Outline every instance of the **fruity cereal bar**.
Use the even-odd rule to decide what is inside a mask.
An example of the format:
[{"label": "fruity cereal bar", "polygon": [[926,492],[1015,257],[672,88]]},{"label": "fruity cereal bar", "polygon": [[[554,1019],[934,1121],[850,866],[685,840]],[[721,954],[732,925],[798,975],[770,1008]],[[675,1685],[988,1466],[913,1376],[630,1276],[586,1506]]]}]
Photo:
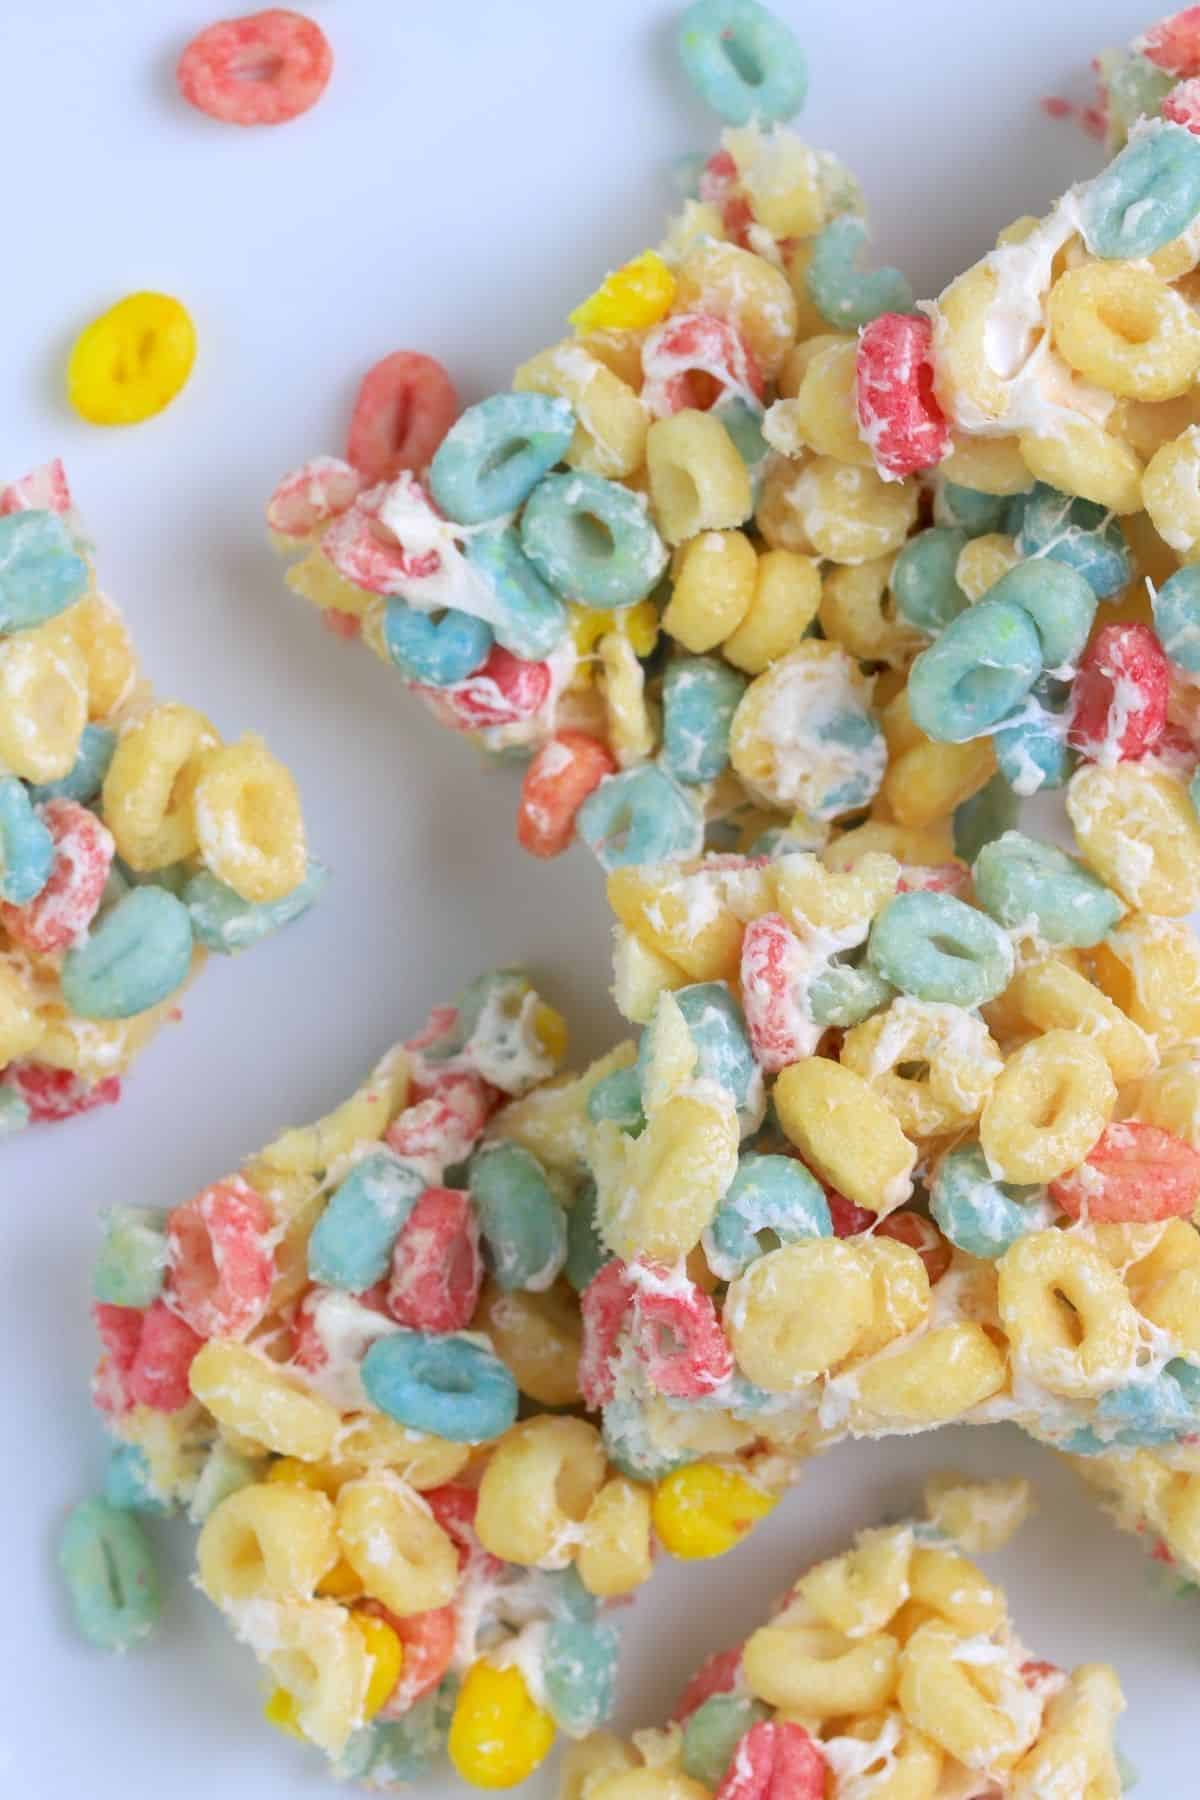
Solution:
[{"label": "fruity cereal bar", "polygon": [[299,798],[289,772],[255,735],[225,744],[205,715],[181,703],[155,701],[141,673],[123,619],[100,589],[61,463],[56,461],[0,489],[0,1134],[115,1101],[132,1058],[167,1016],[208,951],[232,954],[303,913],[319,892],[325,872],[308,858]]},{"label": "fruity cereal bar", "polygon": [[1004,1594],[966,1554],[999,1548],[1029,1508],[1026,1482],[974,1484],[953,1476],[934,1476],[926,1489],[929,1519],[860,1532],[850,1550],[807,1569],[766,1624],[733,1649],[712,1655],[688,1684],[667,1727],[637,1732],[630,1744],[602,1731],[567,1752],[561,1800],[936,1800],[1117,1800],[1124,1787],[1113,1728],[1125,1705],[1115,1671],[1101,1663],[1065,1670],[1030,1655],[1017,1635]]}]

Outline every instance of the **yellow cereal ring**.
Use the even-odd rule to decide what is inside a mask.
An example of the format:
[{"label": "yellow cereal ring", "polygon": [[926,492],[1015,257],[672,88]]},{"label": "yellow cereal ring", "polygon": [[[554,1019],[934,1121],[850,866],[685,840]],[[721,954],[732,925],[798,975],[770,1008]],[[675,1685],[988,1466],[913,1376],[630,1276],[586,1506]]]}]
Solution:
[{"label": "yellow cereal ring", "polygon": [[195,359],[196,339],[193,323],[183,304],[167,295],[142,291],[128,296],[91,322],[74,342],[67,369],[68,397],[73,408],[85,419],[98,425],[122,425],[138,422],[162,411],[186,384]]}]

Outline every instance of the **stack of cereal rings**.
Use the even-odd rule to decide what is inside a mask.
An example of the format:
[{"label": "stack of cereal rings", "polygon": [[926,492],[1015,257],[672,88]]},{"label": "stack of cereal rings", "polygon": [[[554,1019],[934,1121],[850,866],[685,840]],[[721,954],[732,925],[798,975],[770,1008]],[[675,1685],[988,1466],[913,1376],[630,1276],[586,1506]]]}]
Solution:
[{"label": "stack of cereal rings", "polygon": [[117,1100],[123,1071],[166,1016],[209,950],[230,955],[305,912],[322,887],[325,871],[308,857],[299,798],[290,773],[255,735],[226,745],[206,716],[186,705],[153,700],[119,612],[99,589],[61,463],[55,461],[0,489],[0,1134]]},{"label": "stack of cereal rings", "polygon": [[560,1800],[826,1800],[827,1796],[876,1800],[930,1800],[937,1794],[1007,1796],[1011,1800],[1118,1800],[1126,1767],[1115,1744],[1115,1725],[1125,1705],[1116,1672],[1103,1663],[1066,1670],[1032,1656],[1015,1630],[1004,1594],[967,1555],[1001,1547],[1031,1505],[1026,1482],[977,1483],[948,1474],[932,1477],[926,1488],[928,1518],[860,1532],[849,1550],[808,1568],[769,1619],[741,1644],[709,1656],[686,1687],[667,1726],[639,1732],[632,1744],[600,1731],[567,1751]]}]

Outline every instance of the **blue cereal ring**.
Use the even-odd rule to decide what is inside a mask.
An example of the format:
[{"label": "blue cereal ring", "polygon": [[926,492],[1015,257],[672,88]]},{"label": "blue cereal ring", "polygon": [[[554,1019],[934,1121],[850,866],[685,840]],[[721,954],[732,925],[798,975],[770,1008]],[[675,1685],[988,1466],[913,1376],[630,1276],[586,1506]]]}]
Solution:
[{"label": "blue cereal ring", "polygon": [[31,786],[30,795],[35,802],[42,803],[57,798],[68,798],[86,806],[99,794],[116,749],[117,733],[109,727],[89,723],[84,729],[80,738],[75,763],[65,776],[56,781]]},{"label": "blue cereal ring", "polygon": [[303,915],[316,902],[328,879],[327,867],[315,859],[309,859],[303,881],[288,894],[277,900],[256,903],[247,901],[206,869],[188,877],[181,896],[189,911],[196,940],[209,950],[222,954],[233,954],[256,943]]},{"label": "blue cereal ring", "polygon": [[[722,982],[705,982],[678,989],[672,996],[679,1008],[698,1053],[694,1078],[713,1081],[730,1095],[741,1114],[753,1113],[755,1125],[761,1112],[761,1082],[743,1014],[728,986]],[[643,1090],[654,1051],[655,1032],[653,1024],[642,1033],[636,1067]]]},{"label": "blue cereal ring", "polygon": [[954,854],[966,863],[973,863],[984,846],[1015,825],[1019,809],[1012,787],[1001,773],[989,779],[985,786],[955,809],[952,820]]},{"label": "blue cereal ring", "polygon": [[576,835],[587,844],[607,871],[622,866],[689,858],[698,855],[703,845],[704,821],[698,802],[664,770],[651,763],[604,778],[586,799],[576,815]]},{"label": "blue cereal ring", "polygon": [[868,271],[857,268],[857,259],[868,243],[868,231],[864,220],[854,213],[844,213],[829,221],[815,239],[806,275],[807,295],[825,320],[839,330],[861,329],[883,313],[908,313],[914,304],[911,286],[899,269],[888,267]]},{"label": "blue cereal ring", "polygon": [[1004,1183],[993,1178],[978,1142],[960,1144],[940,1160],[930,1190],[930,1212],[941,1230],[955,1246],[971,1256],[994,1261],[1027,1233],[1044,1228],[1051,1216],[1042,1187]]},{"label": "blue cereal ring", "polygon": [[638,1399],[621,1397],[602,1408],[601,1422],[602,1438],[609,1461],[623,1474],[638,1482],[653,1482],[699,1458],[699,1451],[668,1447],[656,1440],[649,1428],[642,1403]]},{"label": "blue cereal ring", "polygon": [[465,679],[482,666],[491,651],[494,633],[487,621],[450,607],[439,615],[417,609],[397,596],[386,601],[382,635],[390,661],[410,680],[434,687],[448,687]]},{"label": "blue cereal ring", "polygon": [[1095,1417],[1097,1435],[1122,1448],[1151,1447],[1194,1434],[1200,1421],[1200,1367],[1177,1357],[1148,1379],[1126,1383],[1100,1396]]},{"label": "blue cereal ring", "polygon": [[588,1094],[587,1111],[589,1119],[595,1123],[610,1119],[629,1135],[639,1135],[646,1123],[642,1107],[640,1074],[637,1066],[616,1069],[595,1083]]},{"label": "blue cereal ring", "polygon": [[1003,927],[1012,929],[1033,921],[1038,936],[1050,945],[1087,948],[1098,944],[1125,914],[1124,903],[1079,860],[1056,847],[1034,840],[1013,829],[983,848],[974,863],[973,874],[976,894],[982,907]]},{"label": "blue cereal ring", "polygon": [[731,1281],[768,1250],[806,1238],[831,1236],[833,1229],[827,1200],[821,1185],[794,1156],[743,1154],[735,1177],[718,1208],[704,1239],[707,1259],[715,1275]]},{"label": "blue cereal ring", "polygon": [[999,532],[1005,529],[1011,503],[1009,496],[999,496],[972,489],[950,481],[942,481],[935,492],[934,515],[937,527],[961,528],[969,538]]},{"label": "blue cereal ring", "polygon": [[1137,259],[1148,257],[1184,232],[1200,212],[1200,142],[1186,127],[1156,120],[1144,134],[1131,141],[1088,187],[1082,207],[1083,236],[1092,253],[1104,259]]},{"label": "blue cereal ring", "polygon": [[1152,608],[1155,627],[1164,651],[1170,660],[1190,673],[1200,672],[1200,564],[1188,564],[1176,571],[1152,596]]},{"label": "blue cereal ring", "polygon": [[968,540],[968,532],[961,527],[935,526],[917,533],[909,539],[896,558],[890,577],[890,587],[898,610],[907,623],[930,636],[936,636],[968,608],[969,601],[957,580],[956,571],[959,558]]},{"label": "blue cereal ring", "polygon": [[1008,526],[1020,556],[1046,558],[1062,562],[1084,577],[1099,600],[1109,597],[1123,589],[1133,577],[1129,551],[1116,518],[1098,503],[1069,496],[1039,481],[1029,493],[1011,500]]},{"label": "blue cereal ring", "polygon": [[377,1340],[368,1350],[361,1366],[362,1383],[370,1403],[404,1426],[455,1442],[480,1443],[497,1438],[515,1422],[518,1408],[518,1388],[507,1368],[491,1350],[464,1334],[401,1331]]},{"label": "blue cereal ring", "polygon": [[872,967],[896,988],[923,1001],[973,1008],[1001,993],[1013,974],[1014,954],[1010,939],[987,915],[948,894],[925,891],[898,894],[878,915],[870,932],[867,955]]},{"label": "blue cereal ring", "polygon": [[96,1301],[126,1308],[146,1309],[158,1298],[162,1290],[168,1261],[167,1216],[163,1210],[116,1205],[103,1215],[104,1235],[100,1251],[93,1267],[92,1292]]},{"label": "blue cereal ring", "polygon": [[712,416],[722,424],[746,466],[751,485],[752,502],[757,506],[762,482],[773,453],[763,434],[762,426],[763,412],[739,394],[727,393],[710,409]]},{"label": "blue cereal ring", "polygon": [[18,906],[28,903],[42,891],[50,877],[55,859],[54,841],[49,830],[34,809],[29,790],[17,776],[0,776],[0,899]]},{"label": "blue cereal ring", "polygon": [[140,1446],[123,1442],[111,1450],[104,1478],[104,1498],[110,1505],[123,1511],[141,1512],[151,1516],[169,1516],[174,1507],[159,1495],[153,1487],[148,1459]]},{"label": "blue cereal ring", "polygon": [[667,565],[667,550],[653,524],[644,498],[624,486],[587,472],[547,475],[530,496],[521,519],[521,545],[526,556],[552,588],[571,599],[602,609],[618,609],[638,603],[652,591]]},{"label": "blue cereal ring", "polygon": [[363,1157],[335,1189],[309,1238],[307,1264],[311,1280],[354,1293],[363,1292],[387,1274],[395,1241],[426,1184],[422,1174],[388,1150],[382,1148]]},{"label": "blue cereal ring", "polygon": [[713,781],[728,767],[730,728],[733,716],[748,684],[746,679],[723,661],[713,657],[689,656],[674,658],[667,668],[663,686],[662,764],[677,781],[689,786]]},{"label": "blue cereal ring", "polygon": [[79,1633],[91,1644],[104,1650],[125,1650],[144,1640],[155,1629],[161,1609],[160,1585],[150,1545],[136,1518],[99,1497],[77,1505],[68,1516],[58,1547],[58,1564],[65,1581]]},{"label": "blue cereal ring", "polygon": [[1097,611],[1097,596],[1087,579],[1069,564],[1044,557],[1023,561],[1007,571],[988,591],[986,601],[1020,606],[1030,617],[1039,635],[1043,666],[1046,670],[1069,670],[1075,665],[1085,646]]},{"label": "blue cereal ring", "polygon": [[577,1738],[598,1727],[611,1715],[615,1699],[615,1686],[620,1640],[613,1625],[561,1619],[551,1625],[546,1636],[543,1669],[547,1708],[563,1732]]},{"label": "blue cereal ring", "polygon": [[1054,789],[1065,785],[1078,761],[1077,753],[1067,743],[1069,686],[1043,676],[1034,684],[1018,722],[997,729],[992,738],[1001,774],[1018,796],[1027,797],[1043,788]]},{"label": "blue cereal ring", "polygon": [[122,1019],[132,1017],[161,1002],[180,987],[189,973],[193,943],[191,919],[183,902],[160,886],[146,885],[126,893],[108,912],[102,912],[84,943],[66,952],[61,971],[61,991],[68,1009],[82,1017],[94,1019]]},{"label": "blue cereal ring", "polygon": [[895,990],[866,964],[854,964],[831,961],[820,967],[814,975],[808,990],[808,1010],[813,1021],[817,1026],[847,1029],[861,1022],[887,1004],[894,996]]},{"label": "blue cereal ring", "polygon": [[537,393],[506,393],[494,395],[465,410],[442,441],[431,462],[428,479],[433,498],[445,517],[463,524],[479,524],[518,510],[544,476],[565,456],[576,427],[575,413],[565,400]]},{"label": "blue cereal ring", "polygon": [[696,0],[684,10],[678,29],[678,49],[685,75],[698,96],[725,121],[738,126],[757,120],[762,123],[783,123],[800,112],[806,99],[808,83],[807,59],[794,33],[757,0]]},{"label": "blue cereal ring", "polygon": [[489,1265],[500,1288],[508,1291],[523,1289],[542,1291],[551,1285],[564,1265],[567,1252],[567,1215],[548,1185],[542,1166],[530,1152],[516,1144],[500,1144],[479,1150],[469,1164],[469,1187]]},{"label": "blue cereal ring", "polygon": [[31,1111],[28,1104],[14,1088],[0,1085],[0,1139],[14,1135],[28,1127],[32,1121]]},{"label": "blue cereal ring", "polygon": [[942,742],[963,742],[988,732],[1003,721],[1026,696],[1043,669],[1041,638],[1026,608],[1001,599],[985,598],[952,620],[934,643],[917,656],[910,670],[908,691],[911,719],[926,736]]},{"label": "blue cereal ring", "polygon": [[572,1205],[567,1210],[567,1251],[563,1271],[566,1279],[575,1292],[582,1292],[611,1256],[600,1235],[596,1217],[596,1185],[590,1177],[584,1180],[577,1191]]},{"label": "blue cereal ring", "polygon": [[489,585],[495,598],[496,615],[490,620],[496,641],[505,649],[526,660],[537,661],[548,656],[565,637],[569,622],[563,600],[544,581],[523,552],[517,532],[510,526],[502,530],[482,532],[469,538],[465,550],[466,560]]},{"label": "blue cereal ring", "polygon": [[386,1791],[420,1781],[430,1775],[437,1758],[444,1752],[457,1688],[457,1678],[447,1675],[435,1692],[415,1701],[398,1720],[377,1720],[354,1731],[330,1769],[337,1781],[362,1783],[371,1790]]},{"label": "blue cereal ring", "polygon": [[681,1760],[684,1771],[689,1777],[715,1792],[719,1789],[743,1737],[753,1725],[770,1717],[769,1708],[746,1693],[722,1692],[713,1695],[689,1713],[683,1724],[681,1751]]},{"label": "blue cereal ring", "polygon": [[84,596],[88,585],[87,565],[76,552],[62,518],[52,511],[26,510],[0,516],[0,635],[37,626],[59,614]]}]

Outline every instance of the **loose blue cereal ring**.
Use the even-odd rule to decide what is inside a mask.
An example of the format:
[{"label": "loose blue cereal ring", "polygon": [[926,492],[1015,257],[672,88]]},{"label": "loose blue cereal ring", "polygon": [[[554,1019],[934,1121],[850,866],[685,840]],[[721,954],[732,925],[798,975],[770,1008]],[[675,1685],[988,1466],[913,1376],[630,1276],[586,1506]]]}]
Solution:
[{"label": "loose blue cereal ring", "polygon": [[0,1138],[13,1135],[27,1128],[31,1122],[31,1111],[28,1104],[16,1090],[0,1084]]},{"label": "loose blue cereal ring", "polygon": [[404,1426],[455,1442],[480,1443],[497,1438],[516,1421],[519,1394],[512,1375],[492,1351],[466,1335],[402,1331],[379,1339],[369,1348],[361,1366],[362,1384],[371,1403]]},{"label": "loose blue cereal ring", "polygon": [[151,1516],[168,1516],[174,1508],[155,1491],[152,1483],[149,1463],[145,1453],[138,1445],[125,1443],[115,1446],[110,1453],[104,1479],[104,1497],[108,1504],[120,1510],[145,1513]]},{"label": "loose blue cereal ring", "polygon": [[1119,525],[1113,515],[1097,503],[1069,496],[1039,481],[1028,494],[1017,496],[1010,502],[1009,527],[1021,557],[1045,557],[1069,565],[1089,583],[1098,600],[1118,593],[1133,578],[1130,555]]},{"label": "loose blue cereal ring", "polygon": [[749,1695],[729,1692],[712,1695],[686,1717],[683,1727],[681,1753],[682,1766],[687,1775],[715,1792],[719,1788],[743,1736],[756,1723],[769,1717],[769,1708]]},{"label": "loose blue cereal ring", "polygon": [[897,556],[890,577],[890,586],[898,611],[909,624],[931,636],[936,636],[968,607],[969,602],[956,577],[958,560],[968,540],[967,531],[959,527],[935,526],[919,532],[908,541]]},{"label": "loose blue cereal ring", "polygon": [[723,661],[713,657],[689,656],[675,658],[668,667],[663,683],[663,711],[662,766],[683,785],[699,785],[716,779],[728,767],[730,727],[733,715],[748,685],[747,680]]},{"label": "loose blue cereal ring", "polygon": [[419,1172],[384,1148],[365,1156],[337,1186],[309,1238],[307,1264],[311,1280],[354,1293],[361,1293],[387,1274],[395,1241],[426,1184]]},{"label": "loose blue cereal ring", "polygon": [[48,881],[54,865],[54,841],[50,832],[35,810],[28,790],[18,776],[0,776],[0,900],[23,906],[39,894]]},{"label": "loose blue cereal ring", "polygon": [[52,511],[26,510],[0,516],[0,635],[37,626],[64,611],[86,594],[88,582],[87,564],[76,552],[62,518]]},{"label": "loose blue cereal ring", "polygon": [[1092,253],[1104,259],[1138,259],[1147,257],[1184,232],[1200,212],[1200,142],[1186,127],[1156,120],[1144,134],[1131,141],[1090,184],[1084,196],[1082,220],[1084,239]]},{"label": "loose blue cereal ring", "polygon": [[530,1152],[513,1143],[486,1147],[470,1159],[469,1184],[488,1260],[498,1286],[504,1290],[527,1289],[541,1291],[550,1286],[564,1265],[567,1251],[567,1220],[565,1211],[548,1186],[541,1164]]},{"label": "loose blue cereal ring", "polygon": [[116,749],[117,733],[109,727],[89,723],[81,734],[75,762],[68,774],[57,781],[30,786],[30,796],[35,802],[42,803],[57,798],[68,798],[86,806],[99,794]]},{"label": "loose blue cereal ring", "polygon": [[866,246],[869,236],[864,219],[852,213],[844,213],[831,220],[816,237],[805,277],[809,297],[825,320],[839,330],[860,329],[884,313],[907,313],[913,308],[913,294],[909,282],[897,268],[887,267],[868,271],[857,268],[857,259]]},{"label": "loose blue cereal ring", "polygon": [[464,524],[482,523],[516,511],[546,474],[564,457],[576,427],[575,413],[563,399],[536,393],[498,393],[465,410],[441,442],[429,468],[429,488],[444,516]]},{"label": "loose blue cereal ring", "polygon": [[1064,787],[1078,761],[1077,753],[1067,743],[1069,685],[1042,676],[1034,685],[1016,722],[996,729],[992,740],[1001,774],[1017,796],[1027,797],[1043,789]]},{"label": "loose blue cereal ring", "polygon": [[1040,641],[1044,669],[1070,671],[1083,651],[1095,617],[1098,598],[1086,578],[1069,564],[1041,556],[1018,564],[1006,572],[988,591],[987,602],[1021,607],[1035,624]]},{"label": "loose blue cereal ring", "polygon": [[588,1177],[578,1189],[573,1203],[567,1210],[567,1250],[563,1272],[570,1286],[577,1292],[582,1292],[611,1256],[600,1235],[596,1218],[596,1186]]},{"label": "loose blue cereal ring", "polygon": [[630,1135],[638,1136],[645,1126],[641,1095],[641,1077],[637,1066],[616,1069],[597,1081],[588,1094],[587,1111],[589,1119],[596,1123],[609,1119]]},{"label": "loose blue cereal ring", "polygon": [[523,552],[517,532],[511,527],[479,533],[468,540],[465,553],[468,563],[486,580],[494,593],[497,612],[491,622],[496,640],[503,648],[526,660],[536,661],[548,656],[565,637],[568,627],[567,611],[561,598],[544,581]]},{"label": "loose blue cereal ring", "polygon": [[560,1728],[571,1736],[584,1736],[610,1716],[615,1698],[615,1681],[619,1650],[619,1637],[615,1628],[608,1624],[558,1621],[551,1625],[546,1637],[543,1670],[547,1707]]},{"label": "loose blue cereal ring", "polygon": [[855,965],[833,961],[826,964],[815,973],[808,990],[808,1005],[812,1020],[817,1026],[847,1029],[861,1022],[888,1004],[896,990],[866,964]]},{"label": "loose blue cereal ring", "polygon": [[944,480],[935,491],[934,514],[937,527],[960,528],[970,537],[1000,532],[1005,529],[1011,503],[1009,497],[993,495]]},{"label": "loose blue cereal ring", "polygon": [[825,1192],[809,1171],[792,1156],[743,1154],[736,1175],[720,1204],[705,1237],[706,1256],[714,1273],[724,1280],[733,1280],[766,1251],[806,1238],[831,1236],[833,1228]]},{"label": "loose blue cereal ring", "polygon": [[687,858],[698,855],[703,845],[704,821],[697,801],[664,770],[651,763],[605,778],[587,797],[576,816],[576,834],[590,848],[607,871],[622,866]]},{"label": "loose blue cereal ring", "polygon": [[993,1178],[978,1142],[967,1142],[952,1149],[938,1164],[930,1192],[930,1212],[941,1230],[955,1246],[973,1257],[994,1261],[1027,1233],[1045,1227],[1053,1216],[1041,1187],[1004,1183]]},{"label": "loose blue cereal ring", "polygon": [[989,779],[985,786],[955,809],[952,822],[954,853],[964,862],[973,863],[983,847],[1014,826],[1019,812],[1018,804],[1012,788],[1001,773]]},{"label": "loose blue cereal ring", "polygon": [[97,1498],[78,1504],[68,1516],[58,1547],[58,1564],[66,1584],[77,1626],[84,1639],[102,1650],[125,1650],[144,1640],[155,1629],[161,1609],[160,1586],[150,1545],[139,1522],[128,1512]]},{"label": "loose blue cereal ring", "polygon": [[125,894],[109,911],[101,913],[84,943],[66,952],[60,976],[63,999],[70,1010],[85,1019],[121,1019],[135,1016],[167,998],[183,984],[190,968],[193,941],[191,921],[186,906],[160,886],[148,885]]},{"label": "loose blue cereal ring", "polygon": [[713,417],[723,425],[747,468],[751,484],[752,501],[757,505],[761,486],[772,452],[763,434],[761,409],[752,405],[740,394],[725,394],[710,410]]},{"label": "loose blue cereal ring", "polygon": [[1188,564],[1173,573],[1151,597],[1155,628],[1167,657],[1190,674],[1200,672],[1200,564]]},{"label": "loose blue cereal ring", "polygon": [[[732,1096],[740,1113],[753,1115],[749,1122],[757,1125],[761,1111],[762,1084],[743,1014],[727,985],[722,982],[705,982],[682,988],[673,993],[698,1053],[694,1078],[711,1080]],[[654,1022],[642,1033],[636,1067],[643,1090],[654,1053],[655,1031]]]},{"label": "loose blue cereal ring", "polygon": [[877,916],[869,937],[867,954],[871,966],[897,989],[924,1001],[974,1008],[1000,993],[1013,975],[1014,954],[1010,939],[989,917],[949,894],[925,891],[898,894]]},{"label": "loose blue cereal ring", "polygon": [[104,1238],[93,1268],[92,1291],[96,1301],[121,1307],[141,1309],[149,1307],[161,1293],[167,1266],[167,1214],[161,1210],[118,1205],[103,1214]]},{"label": "loose blue cereal ring", "polygon": [[908,690],[910,714],[918,729],[937,741],[958,743],[986,733],[1002,722],[1027,695],[1043,668],[1041,639],[1033,620],[1022,606],[989,597],[978,602],[949,623],[935,642],[917,656],[910,670]]},{"label": "loose blue cereal ring", "polygon": [[277,900],[256,903],[247,901],[207,870],[201,870],[188,877],[181,896],[189,911],[196,941],[216,953],[233,954],[259,941],[303,915],[316,902],[328,879],[328,870],[318,860],[309,859],[303,881],[288,894]]},{"label": "loose blue cereal ring", "polygon": [[587,472],[547,475],[530,496],[521,519],[521,543],[525,554],[544,578],[558,592],[591,607],[616,610],[636,603],[652,592],[667,564],[667,551],[651,519],[644,498],[624,486]]},{"label": "loose blue cereal ring", "polygon": [[649,1429],[642,1404],[633,1398],[618,1398],[602,1409],[601,1421],[602,1437],[608,1460],[623,1474],[638,1482],[653,1482],[699,1458],[699,1451],[668,1448],[656,1441]]},{"label": "loose blue cereal ring", "polygon": [[485,662],[493,644],[493,628],[482,619],[450,607],[439,615],[414,608],[398,596],[388,599],[384,613],[383,638],[390,660],[408,679],[430,686],[445,687],[466,679]]},{"label": "loose blue cereal ring", "polygon": [[1099,943],[1125,913],[1124,903],[1080,861],[1054,846],[1034,840],[1015,830],[1008,831],[980,851],[973,868],[975,890],[981,906],[1001,925],[1009,929],[1032,923],[1038,936],[1050,945],[1088,948]]},{"label": "loose blue cereal ring", "polygon": [[756,0],[696,0],[683,12],[678,31],[678,48],[685,75],[700,98],[727,122],[741,126],[755,120],[765,124],[786,122],[803,108],[809,79],[805,55],[792,31]]}]

